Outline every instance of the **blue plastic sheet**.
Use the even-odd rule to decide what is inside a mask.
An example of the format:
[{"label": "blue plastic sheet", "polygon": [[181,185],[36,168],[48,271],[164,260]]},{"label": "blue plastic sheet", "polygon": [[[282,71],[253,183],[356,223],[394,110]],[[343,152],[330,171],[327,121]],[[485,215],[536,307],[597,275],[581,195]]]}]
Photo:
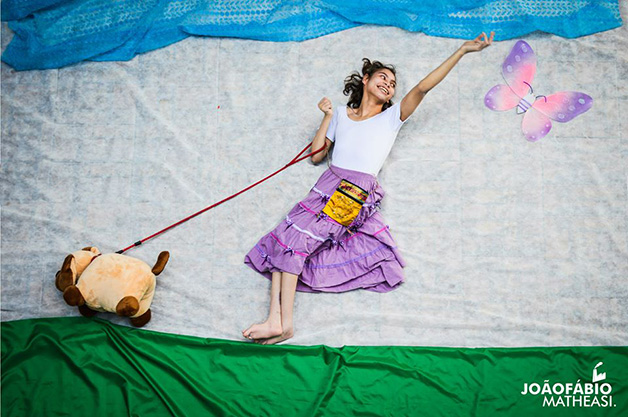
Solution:
[{"label": "blue plastic sheet", "polygon": [[514,38],[538,30],[569,38],[582,36],[621,26],[618,1],[589,0],[572,2],[544,0],[452,0],[448,1],[426,0],[421,1],[367,0],[307,0],[303,1],[265,0],[216,1],[198,0],[178,1],[156,0],[90,0],[86,1],[42,0],[4,0],[2,4],[2,20],[9,21],[15,35],[1,59],[18,70],[56,68],[87,60],[97,61],[128,60],[138,54],[166,46],[192,35],[246,38],[270,41],[302,41],[364,24],[388,25],[437,36],[461,38],[472,38],[482,31],[495,31],[497,40]]}]

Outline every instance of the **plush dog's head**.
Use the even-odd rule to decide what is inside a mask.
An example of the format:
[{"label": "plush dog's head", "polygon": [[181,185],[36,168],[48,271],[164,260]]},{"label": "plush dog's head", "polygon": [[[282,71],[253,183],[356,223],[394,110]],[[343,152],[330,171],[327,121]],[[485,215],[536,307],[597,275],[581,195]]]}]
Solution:
[{"label": "plush dog's head", "polygon": [[76,281],[91,262],[93,258],[100,255],[100,251],[94,247],[87,247],[68,255],[65,259],[61,268],[56,274],[55,284],[58,289],[63,292],[68,286],[76,284]]}]

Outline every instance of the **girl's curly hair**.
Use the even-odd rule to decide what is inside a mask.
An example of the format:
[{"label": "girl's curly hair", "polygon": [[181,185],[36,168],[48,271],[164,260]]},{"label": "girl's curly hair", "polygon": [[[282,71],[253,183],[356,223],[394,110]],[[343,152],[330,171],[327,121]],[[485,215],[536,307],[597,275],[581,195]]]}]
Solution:
[{"label": "girl's curly hair", "polygon": [[[352,108],[357,108],[360,106],[363,95],[363,77],[367,75],[370,77],[377,71],[383,69],[389,69],[396,77],[396,71],[394,66],[384,64],[379,61],[375,61],[371,62],[368,58],[363,58],[362,76],[357,70],[344,79],[344,89],[343,91],[344,95],[349,96],[348,106]],[[382,105],[382,112],[393,105],[392,100],[390,100]]]}]

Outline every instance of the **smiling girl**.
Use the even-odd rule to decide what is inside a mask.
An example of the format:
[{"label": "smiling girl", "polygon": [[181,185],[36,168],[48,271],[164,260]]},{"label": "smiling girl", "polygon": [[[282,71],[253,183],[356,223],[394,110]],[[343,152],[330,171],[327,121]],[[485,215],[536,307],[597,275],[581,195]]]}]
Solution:
[{"label": "smiling girl", "polygon": [[396,72],[393,66],[363,58],[362,74],[354,73],[345,79],[344,94],[349,96],[348,104],[334,110],[330,101],[324,97],[317,106],[325,114],[312,143],[312,150],[325,149],[311,157],[314,164],[323,161],[334,143],[331,155],[332,164],[322,175],[306,197],[295,206],[275,229],[263,237],[245,257],[246,264],[271,280],[271,296],[269,316],[264,323],[252,325],[241,333],[246,338],[262,344],[275,344],[294,336],[293,309],[295,291],[312,292],[341,292],[358,289],[387,293],[402,284],[404,262],[383,218],[378,211],[384,192],[377,180],[377,176],[393,145],[400,129],[430,90],[440,83],[456,64],[466,53],[480,51],[492,43],[493,37],[483,33],[475,39],[464,43],[457,51],[421,81],[397,105],[392,102],[396,87]]}]

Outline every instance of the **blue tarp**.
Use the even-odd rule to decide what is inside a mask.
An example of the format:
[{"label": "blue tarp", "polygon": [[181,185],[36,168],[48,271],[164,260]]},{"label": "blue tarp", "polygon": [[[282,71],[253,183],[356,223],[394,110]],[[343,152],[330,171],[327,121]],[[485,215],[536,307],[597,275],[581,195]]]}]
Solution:
[{"label": "blue tarp", "polygon": [[232,37],[272,41],[302,41],[365,24],[389,25],[430,35],[469,39],[484,31],[495,31],[497,40],[516,38],[536,30],[573,38],[622,26],[618,1],[584,0],[571,2],[547,0],[326,0],[216,0],[3,0],[2,5],[2,18],[16,34],[2,56],[2,60],[18,70],[58,68],[86,60],[98,61],[129,60],[138,54],[166,46],[190,36]]}]

